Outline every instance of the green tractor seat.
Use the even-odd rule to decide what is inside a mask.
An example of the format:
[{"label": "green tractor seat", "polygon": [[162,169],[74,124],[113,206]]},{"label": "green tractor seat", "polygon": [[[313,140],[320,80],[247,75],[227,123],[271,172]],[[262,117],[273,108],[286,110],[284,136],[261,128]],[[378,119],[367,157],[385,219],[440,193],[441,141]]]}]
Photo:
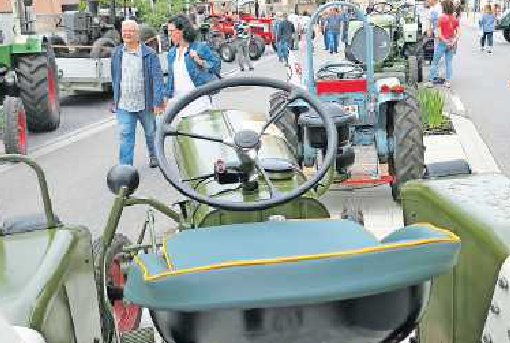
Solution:
[{"label": "green tractor seat", "polygon": [[305,220],[301,221],[275,221],[230,225],[181,232],[168,238],[165,243],[163,256],[152,254],[138,254],[130,271],[124,294],[129,301],[151,309],[154,323],[167,342],[225,343],[302,341],[307,343],[324,342],[382,342],[389,337],[411,331],[426,303],[425,289],[433,276],[450,271],[455,264],[460,247],[460,240],[451,233],[425,224],[406,227],[397,231],[380,241],[358,224],[345,220]]}]

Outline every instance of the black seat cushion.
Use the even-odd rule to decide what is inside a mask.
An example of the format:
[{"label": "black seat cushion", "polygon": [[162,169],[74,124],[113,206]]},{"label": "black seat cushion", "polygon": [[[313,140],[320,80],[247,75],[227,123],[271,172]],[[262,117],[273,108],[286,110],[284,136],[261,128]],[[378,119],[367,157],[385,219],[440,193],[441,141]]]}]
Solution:
[{"label": "black seat cushion", "polygon": [[[0,230],[0,236],[3,236],[11,234],[34,231],[39,230],[47,229],[48,227],[47,219],[45,214],[32,214],[28,215],[23,215],[5,219],[3,225]],[[56,214],[54,220],[58,225],[62,224],[59,218]]]}]

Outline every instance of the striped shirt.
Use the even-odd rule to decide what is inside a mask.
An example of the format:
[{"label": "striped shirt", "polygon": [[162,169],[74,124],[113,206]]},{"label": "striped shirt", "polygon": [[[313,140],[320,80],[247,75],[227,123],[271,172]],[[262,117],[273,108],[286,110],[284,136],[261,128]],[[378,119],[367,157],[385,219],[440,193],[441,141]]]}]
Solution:
[{"label": "striped shirt", "polygon": [[139,46],[136,52],[128,52],[126,45],[124,47],[122,62],[122,76],[120,88],[120,97],[118,107],[128,112],[138,112],[145,109],[145,96],[143,66],[143,61],[141,53],[141,46]]}]

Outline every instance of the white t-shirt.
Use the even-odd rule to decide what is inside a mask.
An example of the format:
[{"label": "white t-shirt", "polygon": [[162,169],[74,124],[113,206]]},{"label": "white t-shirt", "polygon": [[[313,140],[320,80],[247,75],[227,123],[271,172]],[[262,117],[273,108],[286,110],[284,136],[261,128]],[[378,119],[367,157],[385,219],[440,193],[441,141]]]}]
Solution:
[{"label": "white t-shirt", "polygon": [[[173,68],[174,74],[174,96],[169,102],[169,104],[175,101],[195,89],[194,85],[187,70],[184,56],[179,56],[179,51],[177,50]],[[187,116],[197,114],[213,108],[212,107],[209,97],[203,96],[188,104],[179,114],[179,116]],[[186,55],[187,47],[184,52]]]}]

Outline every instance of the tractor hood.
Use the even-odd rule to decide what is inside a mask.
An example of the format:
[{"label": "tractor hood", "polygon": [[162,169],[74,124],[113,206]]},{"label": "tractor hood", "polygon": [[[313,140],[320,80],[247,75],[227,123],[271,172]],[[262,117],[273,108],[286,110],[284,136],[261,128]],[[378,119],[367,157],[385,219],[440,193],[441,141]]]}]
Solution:
[{"label": "tractor hood", "polygon": [[[255,222],[268,219],[272,215],[282,215],[288,218],[321,218],[330,217],[327,209],[316,199],[317,195],[315,191],[310,191],[303,196],[267,210],[255,211],[231,211],[213,208],[205,204],[200,205],[188,204],[189,213],[193,213],[192,218],[194,225],[201,227],[247,222]],[[214,171],[214,165],[219,160],[224,161],[226,165],[239,163],[239,159],[233,148],[220,143],[180,136],[174,140],[173,145],[175,156],[182,178],[194,178],[210,174]],[[297,187],[306,179],[300,170],[290,166],[298,165],[296,157],[292,152],[288,142],[280,130],[273,125],[269,127],[263,137],[258,156],[267,174],[271,178],[272,182],[279,191],[286,192]],[[178,125],[179,131],[212,136],[231,140],[235,132],[248,129],[259,132],[266,119],[266,114],[254,114],[236,110],[218,110],[182,118]],[[237,183],[233,184],[218,184],[213,178],[203,182],[195,181],[191,183],[199,193],[235,202],[254,201],[261,198],[269,198],[269,193],[265,182],[259,177],[259,186],[256,191],[248,193],[242,191]]]},{"label": "tractor hood", "polygon": [[[261,128],[265,122],[266,114],[253,114],[237,110],[215,110],[182,118],[178,125],[179,131],[212,136],[232,140],[235,132],[248,129],[260,132]],[[233,148],[220,143],[185,137],[181,137],[174,140],[175,154],[183,178],[192,178],[212,173],[216,161],[221,160],[227,163],[238,164],[239,160]],[[261,160],[267,159],[287,161],[293,165],[297,164],[295,156],[293,155],[283,134],[273,125],[266,130],[267,134],[262,137],[262,144],[258,155]]]}]

